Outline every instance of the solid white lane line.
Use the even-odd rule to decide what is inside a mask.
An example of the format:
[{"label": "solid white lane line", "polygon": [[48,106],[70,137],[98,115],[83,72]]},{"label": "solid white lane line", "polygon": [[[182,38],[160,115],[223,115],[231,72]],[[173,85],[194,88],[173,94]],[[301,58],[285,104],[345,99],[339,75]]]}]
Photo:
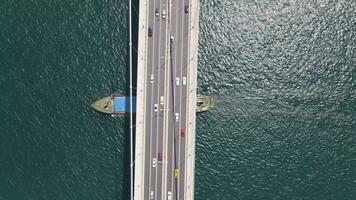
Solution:
[{"label": "solid white lane line", "polygon": [[[176,82],[175,80],[178,76],[176,74],[180,72],[177,69],[177,65],[178,61],[177,57],[178,53],[178,45],[179,41],[177,37],[178,36],[177,32],[179,31],[178,24],[179,24],[178,15],[177,15],[179,11],[179,4],[176,0],[175,4],[175,10],[174,17],[175,25],[174,34],[171,34],[175,36],[174,47],[174,55],[175,60],[174,67],[174,82]],[[174,188],[177,188],[175,184],[176,183],[177,183],[176,179],[174,175],[176,169],[178,169],[178,164],[177,156],[179,153],[178,148],[176,148],[176,143],[180,141],[178,141],[174,140],[176,139],[176,135],[174,135],[173,141],[173,149],[174,147],[173,155],[173,163],[174,167],[173,168],[173,172],[172,176],[173,176],[172,180],[172,184],[173,188],[172,191],[174,191]],[[179,111],[178,107],[180,104],[180,99],[177,98],[177,90],[179,90],[181,86],[181,84],[180,83],[178,87],[175,83],[174,97],[175,99],[175,106],[174,104],[175,109],[174,109],[176,114],[178,110]],[[178,123],[178,128],[180,123],[174,122],[174,129],[176,129]],[[173,197],[177,195],[172,192]],[[181,117],[182,116],[179,116],[179,122]]]},{"label": "solid white lane line", "polygon": [[[183,66],[183,53],[184,43],[183,45],[184,39],[184,16],[184,1],[181,1],[182,3],[178,8],[178,16],[179,14],[181,15],[180,20],[180,24],[179,24],[181,29],[180,36],[180,47],[181,45],[180,52],[181,50],[180,57],[180,78],[182,83],[180,87],[180,93],[179,97],[180,101],[179,108],[179,113],[181,113],[182,109],[182,100],[183,82],[182,78],[183,76],[183,67],[187,67],[185,66]],[[181,163],[180,156],[181,158],[181,139],[180,134],[182,123],[181,124],[183,116],[180,114],[181,116],[179,124],[178,135],[178,157],[179,175],[177,183],[177,196],[179,200],[180,198],[180,181],[185,179],[181,179],[181,172],[182,172],[180,167]],[[180,9],[179,8],[179,7],[183,9],[180,11],[183,11],[183,12],[179,13]]]},{"label": "solid white lane line", "polygon": [[[158,77],[157,84],[158,82],[157,89],[157,97],[158,101],[159,101],[160,95],[160,73],[161,69],[160,65],[161,61],[160,56],[161,58],[161,29],[163,20],[159,19],[159,28],[158,33],[159,31],[158,37],[159,35],[158,44],[158,60],[158,74],[157,72]],[[160,132],[159,134],[160,127],[159,129],[160,114],[161,110],[160,107],[161,107],[159,102],[158,103],[157,101],[159,108],[157,113],[156,132],[156,149],[155,156],[157,155],[159,142],[159,138]],[[157,164],[155,171],[156,169],[155,184],[155,196],[157,199],[157,182],[158,170],[158,166]],[[159,4],[159,10],[161,10],[161,4]],[[159,17],[161,17],[160,15]]]},{"label": "solid white lane line", "polygon": [[[151,107],[150,131],[149,136],[150,140],[149,151],[150,153],[148,162],[149,172],[149,183],[148,200],[150,197],[150,192],[152,191],[151,186],[152,167],[152,130],[153,114],[154,112],[152,108],[153,105],[148,105]],[[149,76],[152,74],[154,74],[154,58],[155,52],[153,49],[152,54],[152,60],[151,65],[152,65],[151,69],[151,73]],[[155,82],[151,83],[151,104],[153,103],[154,105],[153,98],[153,91],[154,87],[153,87],[156,82],[154,76],[154,81]],[[152,33],[155,29],[155,21],[154,16],[155,18],[155,13],[153,13],[153,18]],[[152,40],[152,47],[154,47],[155,37],[154,32],[151,37],[152,37],[151,42]],[[153,8],[155,8],[155,2],[153,2]],[[149,13],[153,11],[148,11]],[[149,48],[150,48],[149,44],[148,47]],[[147,51],[149,51],[148,48]]]},{"label": "solid white lane line", "polygon": [[[163,110],[164,108],[163,115],[163,123],[164,121],[163,127],[162,150],[161,154],[162,158],[162,175],[161,180],[162,186],[161,190],[162,194],[162,199],[165,199],[166,192],[166,182],[167,166],[169,165],[163,164],[167,161],[164,158],[164,156],[168,155],[167,150],[167,142],[169,137],[168,134],[169,133],[168,128],[168,122],[167,122],[169,118],[168,113],[169,115],[169,108],[168,110],[169,100],[169,79],[168,74],[169,76],[169,66],[168,68],[169,60],[169,42],[167,43],[169,36],[169,23],[166,22],[165,32],[166,30],[165,39],[165,51],[164,64],[163,63],[164,69],[164,101]],[[169,17],[168,7],[167,9],[168,3],[168,2],[165,3],[166,7],[166,10]]]},{"label": "solid white lane line", "polygon": [[[170,87],[172,94],[173,94],[172,99],[172,113],[171,117],[173,117],[172,120],[172,128],[174,129],[175,127],[175,121],[174,117],[175,113],[175,93],[174,95],[175,89],[175,69],[176,59],[175,55],[174,56],[173,53],[169,55],[172,57],[171,61],[172,61],[170,69],[171,76],[172,80],[170,80],[171,82],[169,85],[173,84],[173,87]],[[170,161],[171,169],[167,174],[169,178],[170,182],[170,188],[167,189],[167,194],[169,190],[172,194],[172,196],[176,194],[173,193],[174,181],[174,179],[173,174],[175,166],[174,165],[174,157],[175,159],[174,152],[174,130],[169,130],[171,135],[172,134],[173,135],[171,141],[167,142],[172,144],[171,145],[170,147],[171,151],[171,159]],[[170,18],[171,22],[169,25],[170,29],[169,34],[171,37],[175,31],[175,29],[172,25],[174,17],[174,11],[173,13],[174,6],[173,1],[170,8]],[[170,48],[175,52],[175,42],[174,42],[169,45],[173,45],[174,46]]]}]

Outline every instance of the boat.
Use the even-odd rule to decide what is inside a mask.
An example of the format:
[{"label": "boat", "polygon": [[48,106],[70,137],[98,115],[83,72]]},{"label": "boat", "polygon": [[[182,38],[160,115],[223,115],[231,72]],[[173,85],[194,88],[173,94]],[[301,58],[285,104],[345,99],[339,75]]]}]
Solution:
[{"label": "boat", "polygon": [[215,102],[213,98],[214,97],[203,95],[197,95],[197,99],[196,110],[197,113],[201,112],[205,112],[209,110],[210,108],[214,108],[215,104]]},{"label": "boat", "polygon": [[[109,96],[98,100],[94,102],[91,106],[95,111],[106,114],[109,114],[113,116],[121,115],[125,115],[125,114],[130,112],[130,97],[122,96]],[[132,98],[132,104],[133,102],[132,109],[134,113],[136,110],[136,98],[134,95]]]},{"label": "boat", "polygon": [[[96,111],[101,113],[108,114],[114,116],[119,116],[124,115],[130,112],[130,97],[122,96],[109,96],[98,100],[91,104],[91,107]],[[214,107],[215,106],[214,99],[210,96],[202,95],[198,95],[197,98],[196,111],[197,113],[201,112],[205,112]],[[132,110],[135,114],[136,110],[136,98],[134,95],[132,98]]]}]

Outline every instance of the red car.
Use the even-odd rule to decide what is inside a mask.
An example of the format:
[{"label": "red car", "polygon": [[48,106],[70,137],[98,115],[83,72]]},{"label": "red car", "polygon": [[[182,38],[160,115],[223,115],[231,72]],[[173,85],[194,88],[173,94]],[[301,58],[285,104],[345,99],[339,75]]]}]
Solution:
[{"label": "red car", "polygon": [[160,153],[158,153],[158,161],[162,161],[162,154]]},{"label": "red car", "polygon": [[186,132],[184,128],[181,128],[181,137],[185,137],[185,132]]}]

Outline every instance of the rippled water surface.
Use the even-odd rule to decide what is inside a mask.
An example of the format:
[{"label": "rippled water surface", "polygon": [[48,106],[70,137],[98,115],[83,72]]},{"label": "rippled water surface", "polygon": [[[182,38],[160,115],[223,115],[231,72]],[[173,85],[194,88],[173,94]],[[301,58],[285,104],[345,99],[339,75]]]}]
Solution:
[{"label": "rippled water surface", "polygon": [[[331,1],[326,0],[304,1],[200,0],[200,23],[198,93],[214,95],[217,108],[197,116],[195,200],[243,199],[301,199],[351,200],[356,199],[356,1]],[[128,89],[127,66],[127,2],[119,0],[97,1],[89,0],[85,1],[5,0],[0,3],[0,133],[0,200],[35,199],[129,199],[128,135],[127,118],[112,119],[93,112],[88,105],[95,99],[115,93],[126,94]]]}]

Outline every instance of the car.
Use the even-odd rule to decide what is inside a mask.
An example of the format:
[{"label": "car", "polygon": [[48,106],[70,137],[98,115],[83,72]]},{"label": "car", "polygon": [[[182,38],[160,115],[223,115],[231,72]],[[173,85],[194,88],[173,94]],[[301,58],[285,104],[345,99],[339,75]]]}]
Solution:
[{"label": "car", "polygon": [[189,12],[189,6],[187,4],[184,8],[184,12],[187,13]]},{"label": "car", "polygon": [[168,191],[167,200],[172,200],[172,195],[171,191]]},{"label": "car", "polygon": [[182,80],[182,85],[186,85],[186,77],[183,77]]},{"label": "car", "polygon": [[179,113],[175,113],[175,118],[176,122],[179,122]]},{"label": "car", "polygon": [[162,10],[162,19],[165,20],[166,18],[166,10]]},{"label": "car", "polygon": [[180,78],[178,77],[176,77],[176,85],[179,86],[180,80]]},{"label": "car", "polygon": [[181,137],[185,137],[186,130],[183,128],[181,128]]},{"label": "car", "polygon": [[171,36],[170,38],[170,42],[173,43],[174,41],[174,36]]},{"label": "car", "polygon": [[151,190],[150,195],[150,199],[154,199],[154,192],[155,191]]},{"label": "car", "polygon": [[163,105],[164,103],[164,97],[162,95],[160,98],[160,104]]},{"label": "car", "polygon": [[158,17],[159,15],[159,9],[157,7],[155,10],[155,16]]},{"label": "car", "polygon": [[174,177],[176,180],[179,176],[179,171],[180,170],[176,169],[174,171]]},{"label": "car", "polygon": [[150,77],[150,83],[153,83],[154,81],[154,74],[151,74]]},{"label": "car", "polygon": [[153,158],[152,161],[152,167],[156,167],[156,162],[157,164],[156,159],[157,158]]},{"label": "car", "polygon": [[158,110],[158,104],[154,104],[154,112],[157,112]]},{"label": "car", "polygon": [[158,156],[158,161],[162,161],[163,160],[162,157],[162,153],[159,152],[157,158]]},{"label": "car", "polygon": [[153,33],[152,28],[150,26],[148,29],[148,36],[151,37]]}]

